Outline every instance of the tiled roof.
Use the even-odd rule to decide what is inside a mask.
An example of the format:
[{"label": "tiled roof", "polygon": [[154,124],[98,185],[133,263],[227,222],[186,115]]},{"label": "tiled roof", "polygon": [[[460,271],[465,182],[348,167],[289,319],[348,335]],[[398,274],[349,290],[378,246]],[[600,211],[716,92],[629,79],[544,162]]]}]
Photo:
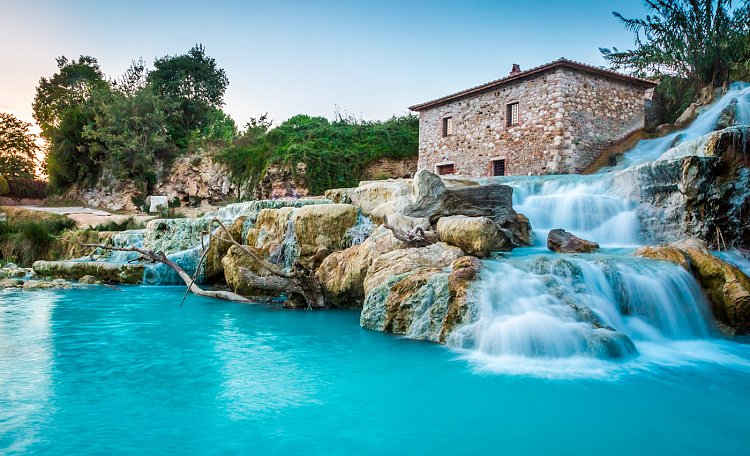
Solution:
[{"label": "tiled roof", "polygon": [[419,111],[451,101],[496,88],[509,83],[524,79],[528,77],[561,67],[565,67],[606,77],[641,86],[645,89],[654,87],[659,84],[655,82],[622,74],[617,72],[611,71],[562,58],[553,62],[518,73],[484,84],[427,102],[408,107],[413,111]]}]

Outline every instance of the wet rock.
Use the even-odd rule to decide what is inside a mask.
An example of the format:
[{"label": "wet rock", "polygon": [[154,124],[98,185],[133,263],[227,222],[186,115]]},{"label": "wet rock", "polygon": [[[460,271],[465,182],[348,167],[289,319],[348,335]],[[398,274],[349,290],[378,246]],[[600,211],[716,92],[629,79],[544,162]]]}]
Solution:
[{"label": "wet rock", "polygon": [[400,248],[403,244],[393,236],[391,231],[381,226],[375,229],[371,235],[361,244],[333,253],[327,257],[316,271],[316,276],[321,284],[325,296],[329,303],[337,307],[352,308],[361,308],[365,298],[364,285],[365,278],[373,262],[382,255]]},{"label": "wet rock", "polygon": [[144,265],[133,263],[113,263],[90,261],[92,262],[60,261],[38,261],[33,264],[33,269],[39,276],[44,277],[58,278],[68,280],[78,280],[87,275],[95,277],[103,282],[127,284],[136,284],[142,281],[144,273]]},{"label": "wet rock", "polygon": [[481,264],[475,257],[462,257],[452,263],[449,271],[444,268],[426,266],[395,276],[390,277],[368,294],[361,314],[360,323],[365,328],[405,335],[409,338],[439,342],[444,342],[451,331],[470,317],[473,300],[469,299],[471,285],[477,277]]},{"label": "wet rock", "polygon": [[1,268],[4,269],[16,269],[19,267],[14,263],[7,263]]},{"label": "wet rock", "polygon": [[23,286],[23,281],[14,280],[5,278],[7,279],[0,279],[0,288],[18,288]]},{"label": "wet rock", "polygon": [[64,279],[56,279],[52,280],[29,280],[24,282],[22,288],[24,290],[54,289],[68,289],[74,287],[72,283]]},{"label": "wet rock", "polygon": [[271,274],[264,269],[251,257],[243,252],[238,246],[233,245],[228,250],[226,255],[222,258],[222,262],[226,284],[236,293],[246,297],[267,295],[268,292],[258,290],[249,285],[242,277],[240,269],[245,268],[262,277]]},{"label": "wet rock", "polygon": [[738,100],[734,97],[721,112],[719,116],[715,130],[722,130],[731,127],[735,123],[735,119]]},{"label": "wet rock", "polygon": [[722,331],[729,335],[737,334],[739,335],[750,334],[750,278],[736,267],[716,257],[710,253],[702,241],[694,239],[665,246],[641,248],[634,253],[638,256],[674,262],[686,268],[696,279],[706,294],[711,305],[713,315]]},{"label": "wet rock", "polygon": [[100,284],[101,282],[100,280],[93,276],[89,275],[85,275],[78,280],[78,283],[81,284],[87,285]]},{"label": "wet rock", "polygon": [[248,230],[245,242],[248,246],[253,247],[258,254],[266,258],[272,257],[282,246],[285,237],[289,228],[289,220],[296,209],[289,207],[274,209],[265,209],[261,210],[253,227]]},{"label": "wet rock", "polygon": [[437,223],[437,233],[441,241],[457,247],[470,255],[485,257],[492,251],[511,251],[514,245],[510,231],[501,228],[488,217],[470,217],[460,215],[440,218]]},{"label": "wet rock", "polygon": [[562,229],[554,229],[549,232],[547,240],[547,245],[548,249],[559,253],[590,253],[596,251],[599,247],[598,243],[580,238]]}]

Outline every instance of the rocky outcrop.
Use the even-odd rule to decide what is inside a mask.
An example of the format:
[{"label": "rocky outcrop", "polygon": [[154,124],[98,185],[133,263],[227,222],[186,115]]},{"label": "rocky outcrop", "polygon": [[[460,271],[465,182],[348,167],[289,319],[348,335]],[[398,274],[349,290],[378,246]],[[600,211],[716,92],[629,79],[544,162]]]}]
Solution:
[{"label": "rocky outcrop", "polygon": [[729,128],[706,136],[669,152],[660,160],[631,168],[613,175],[615,188],[630,189],[630,194],[625,195],[638,203],[637,211],[646,241],[652,243],[670,243],[686,238],[697,238],[712,244],[716,243],[717,232],[729,246],[750,247],[750,133],[747,126]]},{"label": "rocky outcrop", "polygon": [[491,251],[511,251],[514,246],[512,233],[499,227],[493,220],[487,217],[469,217],[461,215],[440,218],[437,223],[437,233],[440,240],[451,245],[458,247],[468,254],[479,257],[487,257]]},{"label": "rocky outcrop", "polygon": [[66,192],[62,199],[79,201],[88,206],[106,209],[112,211],[135,212],[141,210],[135,203],[143,192],[130,181],[120,181],[110,176],[105,175],[92,187],[87,188],[74,186]]},{"label": "rocky outcrop", "polygon": [[382,255],[400,248],[403,244],[395,238],[391,231],[381,226],[374,230],[370,237],[361,244],[333,253],[325,258],[316,272],[316,276],[321,284],[325,297],[330,304],[337,307],[354,308],[361,308],[365,298],[364,281],[369,270],[374,261]]},{"label": "rocky outcrop", "polygon": [[149,221],[146,226],[145,237],[144,244],[145,248],[158,252],[160,251],[169,254],[174,253],[195,247],[200,244],[203,236],[209,229],[212,219],[208,217],[200,218],[168,219],[157,219]]},{"label": "rocky outcrop", "polygon": [[78,280],[87,275],[93,276],[104,282],[126,284],[137,284],[142,281],[144,273],[144,265],[135,263],[114,263],[91,261],[84,262],[68,261],[36,261],[33,265],[34,272],[40,277],[57,278],[68,280]]},{"label": "rocky outcrop", "polygon": [[385,157],[377,159],[367,164],[362,171],[362,178],[366,180],[378,180],[400,178],[410,178],[417,170],[418,155],[404,158],[395,158]]},{"label": "rocky outcrop", "polygon": [[596,251],[600,246],[595,242],[580,238],[562,229],[554,229],[549,232],[547,240],[547,245],[548,249],[559,253],[590,253]]},{"label": "rocky outcrop", "polygon": [[487,217],[500,224],[515,219],[515,212],[512,208],[512,189],[508,186],[497,184],[452,188],[448,189],[439,176],[421,169],[414,178],[415,202],[405,207],[402,214],[413,217],[427,217],[431,224],[435,224],[442,217],[457,215],[476,217]]},{"label": "rocky outcrop", "polygon": [[314,260],[319,253],[330,252],[344,248],[347,231],[357,223],[357,210],[353,205],[345,204],[328,204],[324,205],[313,205],[297,208],[292,216],[292,221],[299,248],[299,262],[312,269],[316,266]]},{"label": "rocky outcrop", "polygon": [[647,258],[669,261],[680,265],[692,273],[705,292],[711,305],[712,312],[722,331],[730,335],[737,334],[741,335],[750,334],[750,279],[738,268],[712,255],[707,249],[705,244],[698,240],[689,240],[670,245],[654,247],[642,247],[636,251],[635,255]]},{"label": "rocky outcrop", "polygon": [[177,197],[183,205],[199,206],[204,202],[214,206],[234,196],[238,196],[238,186],[231,181],[229,169],[224,166],[213,161],[209,152],[201,152],[178,158],[164,171],[153,191],[154,195],[166,196],[170,201]]},{"label": "rocky outcrop", "polygon": [[245,254],[239,247],[233,245],[228,249],[227,254],[221,259],[226,283],[233,292],[248,297],[268,295],[268,292],[258,290],[249,285],[242,275],[241,269],[246,268],[258,276],[263,277],[269,275],[269,272],[260,267],[250,256]]},{"label": "rocky outcrop", "polygon": [[259,200],[264,199],[293,198],[305,197],[309,195],[306,176],[307,170],[306,164],[300,162],[293,167],[287,164],[272,164],[266,170],[263,176],[257,184],[254,190],[254,197]]},{"label": "rocky outcrop", "polygon": [[462,257],[454,261],[448,270],[433,266],[423,266],[411,271],[390,277],[368,293],[360,318],[360,324],[365,328],[405,335],[409,338],[444,342],[452,330],[466,320],[471,313],[470,286],[477,277],[481,264],[473,257]]}]

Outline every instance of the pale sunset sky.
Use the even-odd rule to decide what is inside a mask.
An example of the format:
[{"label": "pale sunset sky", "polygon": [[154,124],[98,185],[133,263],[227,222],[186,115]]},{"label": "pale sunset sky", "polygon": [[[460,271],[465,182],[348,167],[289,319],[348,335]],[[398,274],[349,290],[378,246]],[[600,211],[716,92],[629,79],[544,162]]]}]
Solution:
[{"label": "pale sunset sky", "polygon": [[242,126],[248,118],[267,112],[277,123],[299,113],[332,117],[337,109],[365,119],[382,119],[407,112],[408,106],[505,76],[514,62],[526,69],[564,57],[594,65],[604,65],[598,47],[632,47],[632,37],[611,14],[614,9],[629,17],[643,15],[641,0],[601,1],[563,1],[541,0],[511,1],[290,1],[68,0],[2,0],[0,23],[0,111],[10,112],[27,121],[32,121],[31,105],[39,78],[56,72],[55,57],[96,56],[106,76],[118,78],[134,59],[142,57],[149,63],[157,57],[185,52],[196,43],[204,43],[206,50],[228,74],[230,84],[225,97],[225,110]]}]

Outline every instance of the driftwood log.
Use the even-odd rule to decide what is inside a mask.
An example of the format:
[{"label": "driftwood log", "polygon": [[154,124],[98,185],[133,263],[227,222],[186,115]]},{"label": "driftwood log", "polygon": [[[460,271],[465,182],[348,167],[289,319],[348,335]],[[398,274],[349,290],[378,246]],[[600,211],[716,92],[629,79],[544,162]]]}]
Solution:
[{"label": "driftwood log", "polygon": [[[235,241],[223,223],[215,217],[210,223],[208,231],[203,233],[218,241],[237,246],[243,254],[249,256],[254,263],[272,275],[266,276],[260,276],[245,268],[240,268],[240,276],[253,287],[260,290],[278,293],[286,293],[288,297],[288,305],[292,307],[322,308],[326,306],[321,285],[312,271],[296,263],[291,271],[285,271],[269,261],[257,255],[252,249]],[[165,253],[137,247],[117,247],[100,244],[86,244],[77,242],[84,247],[114,251],[137,252],[142,256],[138,260],[162,263],[174,270],[186,284],[187,288],[185,297],[189,292],[199,296],[204,296],[238,302],[253,302],[234,292],[218,290],[204,290],[195,283],[208,251],[207,246],[202,246],[203,253],[197,266],[195,277],[191,275],[175,262],[169,259]],[[220,225],[217,229],[213,230],[213,225]]]}]

